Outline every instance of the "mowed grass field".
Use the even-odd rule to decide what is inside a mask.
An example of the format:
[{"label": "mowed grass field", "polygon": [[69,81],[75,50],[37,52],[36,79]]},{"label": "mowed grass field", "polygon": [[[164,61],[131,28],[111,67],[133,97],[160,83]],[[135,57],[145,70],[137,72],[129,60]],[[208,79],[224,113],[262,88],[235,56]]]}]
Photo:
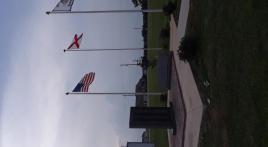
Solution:
[{"label": "mowed grass field", "polygon": [[[150,48],[157,47],[161,47],[160,39],[159,37],[161,28],[165,26],[168,21],[168,17],[167,17],[162,14],[148,14],[148,38],[147,36],[148,42],[148,47]],[[150,137],[150,142],[154,143],[156,147],[167,147],[168,145],[168,138],[166,129],[150,129],[150,134],[149,139]],[[148,84],[147,86],[149,91],[159,91],[159,89],[157,79],[156,68],[149,68],[148,73]],[[156,96],[151,96],[149,100],[149,105],[152,106],[166,106],[166,103],[164,103],[160,101],[160,97]],[[159,0],[155,1],[148,1],[148,7],[151,8],[162,8],[163,4],[164,4],[165,0]],[[148,59],[151,60],[157,59],[158,53],[159,52],[150,51],[152,52],[148,52]]]},{"label": "mowed grass field", "polygon": [[[161,13],[153,14],[148,14],[148,38],[147,36],[148,42],[148,47],[151,48],[158,47],[162,47],[163,43],[160,38],[160,30],[168,25],[169,25],[169,20],[170,18]],[[167,130],[165,129],[150,129],[150,142],[155,143],[156,147],[168,147],[168,141]],[[148,73],[148,84],[147,86],[149,91],[159,91],[159,88],[157,80],[157,73],[156,68],[149,68]],[[169,1],[163,0],[149,0],[148,3],[148,7],[151,8],[162,8],[164,4],[165,4]],[[151,96],[149,101],[149,105],[152,106],[167,106],[166,102],[162,102],[158,96]],[[149,51],[148,54],[148,58],[149,60],[153,60],[158,58],[158,52],[153,51]]]},{"label": "mowed grass field", "polygon": [[210,86],[206,88],[199,84],[199,88],[205,101],[208,97],[212,103],[206,107],[201,131],[200,142],[200,147],[236,147],[240,146],[253,147],[268,147],[268,20],[268,0],[191,0],[191,4],[188,22],[187,31],[187,36],[193,36],[198,38],[200,47],[198,51],[197,60],[191,63],[193,69],[196,75],[196,80],[200,83],[204,80],[210,80]]}]

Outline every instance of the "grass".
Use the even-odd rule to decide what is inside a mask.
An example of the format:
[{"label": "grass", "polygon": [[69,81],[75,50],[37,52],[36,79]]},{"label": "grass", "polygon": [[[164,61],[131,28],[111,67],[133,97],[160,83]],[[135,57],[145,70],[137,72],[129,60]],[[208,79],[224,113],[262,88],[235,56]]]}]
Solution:
[{"label": "grass", "polygon": [[[190,10],[187,29],[187,35],[199,38],[200,42],[200,49],[198,52],[197,60],[191,63],[191,64],[204,99],[210,98],[211,104],[206,108],[204,119],[201,130],[200,143],[201,147],[206,147],[253,146],[264,147],[268,146],[268,51],[268,21],[265,20],[268,18],[268,0],[237,0],[233,1],[229,0],[192,0]],[[210,80],[210,87],[205,89],[202,85],[202,80]]]},{"label": "grass", "polygon": [[[162,45],[159,41],[159,35],[161,28],[165,26],[169,19],[162,14],[149,14],[148,17],[148,46],[149,48],[158,47]],[[168,142],[167,131],[164,129],[150,129],[150,135],[149,137],[151,142],[155,144],[156,147],[166,147],[168,146]],[[154,68],[149,68],[148,73],[148,90],[151,91],[158,91],[159,87],[157,81],[156,69]],[[161,102],[159,97],[157,96],[151,96],[149,101],[149,105],[152,106],[166,106],[166,103]],[[164,0],[160,0],[158,1],[148,1],[148,7],[151,8],[160,8],[164,5]],[[155,52],[148,52],[148,59],[150,60],[157,59],[158,54]]]},{"label": "grass", "polygon": [[[168,25],[169,21],[169,17],[167,17],[162,14],[148,14],[148,37],[147,35],[148,43],[148,47],[151,48],[158,47],[162,47],[162,46],[165,42],[161,41],[159,37],[160,30]],[[150,129],[150,141],[154,143],[156,147],[167,147],[168,145],[168,141],[167,130],[165,129]],[[156,68],[149,68],[148,73],[148,84],[147,86],[149,91],[159,91],[159,87],[157,81]],[[166,102],[162,102],[158,96],[151,96],[149,101],[149,105],[152,106],[167,106]],[[168,1],[164,0],[151,0],[153,1],[148,1],[148,8],[162,8],[165,3]],[[148,54],[148,58],[149,60],[153,60],[158,58],[158,52],[153,51],[149,51]]]}]

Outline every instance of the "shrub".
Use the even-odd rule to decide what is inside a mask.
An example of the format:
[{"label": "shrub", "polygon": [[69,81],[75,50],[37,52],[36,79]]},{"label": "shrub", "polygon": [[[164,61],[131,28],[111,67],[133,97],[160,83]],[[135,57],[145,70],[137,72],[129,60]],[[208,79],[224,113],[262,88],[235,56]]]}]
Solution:
[{"label": "shrub", "polygon": [[193,37],[183,37],[181,41],[181,43],[178,50],[178,54],[181,60],[186,61],[186,60],[190,61],[194,60],[194,59],[196,56],[196,54],[198,46],[198,39]]},{"label": "shrub", "polygon": [[164,39],[169,39],[170,35],[170,30],[167,26],[166,28],[162,28],[159,35],[160,39],[166,40]]},{"label": "shrub", "polygon": [[166,27],[161,29],[159,36],[160,40],[160,43],[163,49],[168,49],[169,47],[169,42],[170,34],[170,30],[169,25],[166,25]]}]

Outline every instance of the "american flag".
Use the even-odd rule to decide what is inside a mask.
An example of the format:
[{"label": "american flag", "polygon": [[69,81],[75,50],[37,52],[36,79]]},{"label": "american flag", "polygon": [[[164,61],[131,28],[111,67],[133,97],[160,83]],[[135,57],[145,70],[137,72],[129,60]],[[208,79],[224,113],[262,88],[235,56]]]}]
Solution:
[{"label": "american flag", "polygon": [[88,92],[88,91],[89,86],[93,83],[95,77],[95,73],[93,72],[89,72],[91,73],[86,74],[82,79],[77,85],[74,89],[73,92]]}]

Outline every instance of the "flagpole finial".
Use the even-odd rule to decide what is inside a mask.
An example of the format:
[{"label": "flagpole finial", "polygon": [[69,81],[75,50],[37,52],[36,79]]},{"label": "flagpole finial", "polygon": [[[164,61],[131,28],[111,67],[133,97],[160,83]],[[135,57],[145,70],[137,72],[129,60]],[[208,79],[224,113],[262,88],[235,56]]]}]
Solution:
[{"label": "flagpole finial", "polygon": [[69,95],[69,92],[66,92],[66,95]]},{"label": "flagpole finial", "polygon": [[47,11],[46,14],[48,15],[52,12]]}]

